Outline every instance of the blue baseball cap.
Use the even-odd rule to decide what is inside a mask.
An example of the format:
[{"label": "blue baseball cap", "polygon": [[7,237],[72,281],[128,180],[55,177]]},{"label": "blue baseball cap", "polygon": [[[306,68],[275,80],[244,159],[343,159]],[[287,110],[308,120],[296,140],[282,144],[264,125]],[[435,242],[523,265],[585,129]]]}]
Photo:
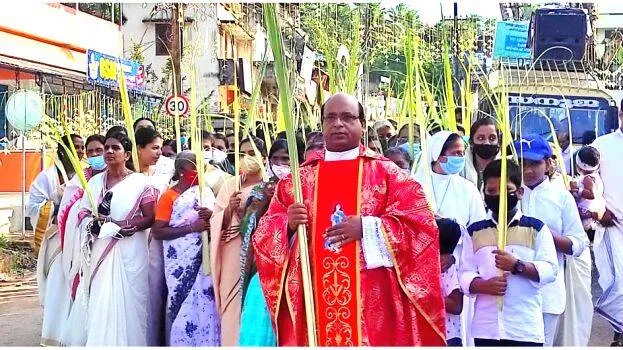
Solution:
[{"label": "blue baseball cap", "polygon": [[534,161],[540,161],[552,157],[553,153],[551,148],[549,144],[546,139],[539,135],[533,134],[529,134],[531,135],[526,135],[520,140],[514,142],[514,146],[517,153],[517,157],[521,159],[529,160]]}]

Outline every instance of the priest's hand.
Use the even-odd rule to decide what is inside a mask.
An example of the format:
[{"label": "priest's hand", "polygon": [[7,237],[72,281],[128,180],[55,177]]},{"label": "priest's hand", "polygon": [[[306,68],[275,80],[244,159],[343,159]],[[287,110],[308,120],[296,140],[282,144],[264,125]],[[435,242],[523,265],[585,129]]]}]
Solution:
[{"label": "priest's hand", "polygon": [[305,205],[301,203],[294,203],[288,207],[287,211],[288,227],[291,232],[295,232],[299,225],[306,225],[308,222],[308,218],[307,209]]},{"label": "priest's hand", "polygon": [[346,220],[342,222],[327,229],[324,235],[325,240],[330,244],[335,246],[339,248],[350,242],[362,239],[363,235],[362,222],[360,216],[351,216]]}]

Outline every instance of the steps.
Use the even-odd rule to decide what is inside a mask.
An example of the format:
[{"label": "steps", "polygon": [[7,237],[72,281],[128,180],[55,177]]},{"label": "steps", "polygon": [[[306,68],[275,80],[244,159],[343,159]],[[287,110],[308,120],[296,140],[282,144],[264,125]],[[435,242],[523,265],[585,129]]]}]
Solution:
[{"label": "steps", "polygon": [[38,290],[36,278],[35,274],[31,274],[23,279],[16,281],[10,281],[0,282],[0,305],[7,304],[18,299],[29,298],[38,298]]}]

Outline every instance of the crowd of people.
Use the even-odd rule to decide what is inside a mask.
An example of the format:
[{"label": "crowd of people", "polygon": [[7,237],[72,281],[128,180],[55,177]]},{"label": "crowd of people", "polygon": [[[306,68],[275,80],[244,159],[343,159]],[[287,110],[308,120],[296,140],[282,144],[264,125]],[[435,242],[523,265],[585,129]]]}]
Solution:
[{"label": "crowd of people", "polygon": [[[363,107],[352,95],[335,94],[321,108],[322,131],[296,135],[302,201],[296,199],[285,132],[271,140],[261,129],[239,141],[239,155],[234,154],[235,134],[202,132],[201,153],[187,150],[192,141],[183,132],[181,140],[164,140],[153,120],[138,118],[132,131],[116,125],[103,135],[68,135],[59,144],[56,164],[40,173],[31,186],[27,215],[32,219],[38,251],[37,279],[43,311],[41,345],[86,346],[309,346],[311,331],[318,345],[453,346],[587,346],[595,311],[606,319],[615,330],[613,345],[623,346],[623,255],[617,248],[623,245],[623,228],[617,219],[623,216],[623,176],[617,167],[623,160],[623,127],[571,153],[567,166],[559,167],[551,144],[542,135],[519,135],[513,145],[518,161],[501,160],[499,126],[492,118],[478,118],[466,134],[437,129],[429,134],[426,150],[420,148],[418,127],[413,132],[415,142],[410,144],[406,125],[399,130],[393,121],[379,121],[367,130]],[[306,280],[313,282],[314,330],[306,317],[308,302],[304,294]],[[591,284],[593,261],[598,270],[602,294],[593,305]],[[68,153],[73,144],[77,157],[89,165],[75,170]],[[505,237],[500,235],[498,221],[506,219]],[[505,183],[507,199],[500,200],[500,189]],[[562,181],[561,168],[568,173],[569,182]],[[506,202],[507,213],[500,213],[500,202]],[[307,235],[306,245],[298,240]]]}]

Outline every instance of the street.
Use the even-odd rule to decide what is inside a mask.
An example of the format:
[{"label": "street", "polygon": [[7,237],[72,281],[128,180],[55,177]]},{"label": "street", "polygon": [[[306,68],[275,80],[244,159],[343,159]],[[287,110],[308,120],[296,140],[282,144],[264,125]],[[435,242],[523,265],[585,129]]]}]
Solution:
[{"label": "street", "polygon": [[[42,319],[41,309],[37,295],[36,283],[34,280],[34,276],[30,276],[22,285],[18,286],[11,284],[0,282],[0,346],[38,346]],[[611,328],[601,316],[595,315],[593,319],[593,326],[589,346],[609,346],[612,341],[612,332]],[[595,278],[593,281],[593,292],[595,300],[601,292]]]}]

